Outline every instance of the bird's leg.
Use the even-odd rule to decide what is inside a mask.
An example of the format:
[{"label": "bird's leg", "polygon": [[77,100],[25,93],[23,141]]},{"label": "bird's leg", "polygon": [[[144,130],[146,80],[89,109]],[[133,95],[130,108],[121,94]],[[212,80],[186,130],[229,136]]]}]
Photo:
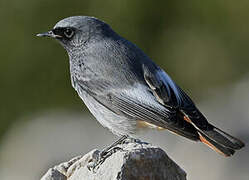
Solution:
[{"label": "bird's leg", "polygon": [[130,137],[128,137],[124,140],[123,141],[122,143],[124,144],[135,143],[140,143],[141,144],[146,142],[143,142],[139,139],[134,138]]},{"label": "bird's leg", "polygon": [[119,144],[122,144],[124,140],[128,138],[128,135],[123,135],[123,136],[113,143],[107,147],[103,149],[104,150],[98,152],[98,154],[94,154],[96,155],[94,157],[93,155],[92,162],[88,164],[88,169],[93,171],[94,173],[94,169],[105,160],[106,157],[108,157],[108,154],[110,150]]},{"label": "bird's leg", "polygon": [[100,156],[105,156],[106,153],[108,153],[108,151],[117,145],[122,143],[124,140],[128,138],[128,135],[123,135],[123,136],[113,143],[107,147],[103,149],[100,153]]}]

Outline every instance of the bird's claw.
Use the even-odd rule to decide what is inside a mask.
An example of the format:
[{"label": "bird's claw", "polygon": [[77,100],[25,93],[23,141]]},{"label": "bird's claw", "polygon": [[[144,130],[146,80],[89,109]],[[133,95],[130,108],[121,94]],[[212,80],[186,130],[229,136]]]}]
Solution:
[{"label": "bird's claw", "polygon": [[109,150],[107,151],[95,151],[93,155],[92,154],[92,159],[89,161],[87,166],[88,170],[94,172],[92,173],[96,173],[96,171],[99,167],[106,159],[117,151],[123,148],[118,147],[114,147]]}]

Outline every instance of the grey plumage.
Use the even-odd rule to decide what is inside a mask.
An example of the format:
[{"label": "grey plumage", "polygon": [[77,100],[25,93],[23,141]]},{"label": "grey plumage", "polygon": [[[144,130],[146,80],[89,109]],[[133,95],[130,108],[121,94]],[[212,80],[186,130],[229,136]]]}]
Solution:
[{"label": "grey plumage", "polygon": [[[62,45],[68,53],[70,61],[70,69],[72,85],[91,112],[101,124],[109,129],[115,134],[132,136],[145,127],[158,128],[164,128],[190,139],[204,141],[208,139],[222,153],[228,156],[234,153],[234,150],[245,146],[242,142],[231,136],[218,136],[213,125],[209,124],[205,118],[196,107],[192,101],[174,81],[134,44],[123,38],[113,31],[109,25],[93,17],[81,16],[74,16],[59,21],[50,32],[43,34],[37,36],[48,36],[56,38]],[[141,121],[144,125],[141,129]]]}]

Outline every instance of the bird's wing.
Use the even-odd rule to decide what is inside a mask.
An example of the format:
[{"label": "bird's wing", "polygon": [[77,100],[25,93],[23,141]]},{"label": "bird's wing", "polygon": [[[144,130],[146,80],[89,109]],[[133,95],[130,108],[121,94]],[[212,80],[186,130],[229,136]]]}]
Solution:
[{"label": "bird's wing", "polygon": [[[153,91],[146,82],[142,83],[136,83],[132,85],[128,86],[124,88],[120,88],[116,86],[114,86],[109,82],[103,79],[98,81],[86,82],[88,83],[77,80],[77,84],[97,101],[110,110],[116,113],[139,121],[143,121],[147,123],[152,124],[159,127],[167,129],[175,133],[183,136],[193,140],[198,140],[198,135],[195,128],[191,124],[181,119],[183,118],[179,116],[177,109],[172,107],[161,104]],[[164,96],[168,96],[168,90],[162,90],[162,93],[160,97]]]},{"label": "bird's wing", "polygon": [[170,107],[177,110],[183,116],[182,120],[192,119],[191,120],[192,125],[201,130],[207,130],[213,127],[211,127],[206,119],[199,110],[198,110],[193,102],[189,96],[178,86],[175,83],[167,74],[167,73],[158,67],[155,68],[157,69],[151,69],[151,66],[147,66],[143,65],[144,77],[145,80],[148,85],[152,91],[154,95],[161,104],[166,107]]}]

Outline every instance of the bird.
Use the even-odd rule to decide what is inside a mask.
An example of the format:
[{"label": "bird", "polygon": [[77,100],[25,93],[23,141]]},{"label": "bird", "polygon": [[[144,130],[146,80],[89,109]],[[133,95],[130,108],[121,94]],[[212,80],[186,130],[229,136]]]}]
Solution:
[{"label": "bird", "polygon": [[98,121],[98,122],[120,138],[109,147],[103,150],[104,152],[129,137],[133,137],[141,131],[152,128],[158,130],[168,130],[176,134],[197,142],[201,142],[220,154],[227,156],[231,156],[238,150],[245,146],[243,142],[208,122],[206,117],[200,111],[191,99],[172,79],[168,74],[151,60],[138,46],[122,37],[117,33],[105,22],[94,17],[84,16],[72,16],[61,20],[48,32],[37,34],[40,37],[50,37],[57,40],[66,50],[69,57],[71,83],[74,88],[89,110]]}]

